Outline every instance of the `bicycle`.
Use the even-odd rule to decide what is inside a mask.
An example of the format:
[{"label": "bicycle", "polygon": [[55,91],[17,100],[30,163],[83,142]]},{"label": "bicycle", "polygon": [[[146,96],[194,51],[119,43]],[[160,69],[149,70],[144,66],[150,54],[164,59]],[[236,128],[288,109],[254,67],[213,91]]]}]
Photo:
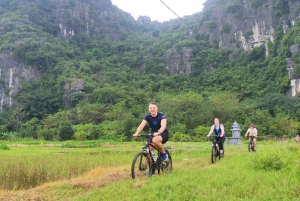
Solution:
[{"label": "bicycle", "polygon": [[224,155],[224,149],[223,152],[223,156],[220,155],[219,142],[218,140],[216,143],[212,143],[211,159],[211,162],[214,163],[216,162],[219,157],[219,160],[221,160],[221,159]]},{"label": "bicycle", "polygon": [[[162,161],[161,158],[161,153],[158,149],[153,143],[148,141],[154,136],[151,134],[141,134],[137,137],[143,136],[148,137],[146,141],[146,145],[142,148],[141,152],[137,153],[134,158],[132,162],[131,171],[132,179],[136,179],[134,178],[139,177],[151,176],[155,175],[156,170],[158,175],[160,172],[165,173],[170,173],[172,170],[172,158],[170,153],[171,151],[171,147],[169,146],[164,148],[167,154],[168,154],[168,158],[166,161]],[[151,153],[150,148],[153,147],[157,152],[156,156],[158,160],[155,160],[155,159]]]},{"label": "bicycle", "polygon": [[250,153],[251,151],[254,152],[255,151],[254,146],[253,140],[254,136],[249,136],[248,150]]}]

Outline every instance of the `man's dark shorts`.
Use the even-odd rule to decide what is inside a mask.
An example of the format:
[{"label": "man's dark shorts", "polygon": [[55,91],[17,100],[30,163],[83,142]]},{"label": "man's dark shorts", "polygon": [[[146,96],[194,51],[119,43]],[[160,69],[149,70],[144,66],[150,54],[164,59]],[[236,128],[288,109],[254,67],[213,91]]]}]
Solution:
[{"label": "man's dark shorts", "polygon": [[[164,144],[168,141],[169,137],[169,135],[168,131],[166,131],[160,134],[160,136],[161,136],[163,140],[162,139],[162,144]],[[151,137],[150,142],[152,142],[152,138]]]}]

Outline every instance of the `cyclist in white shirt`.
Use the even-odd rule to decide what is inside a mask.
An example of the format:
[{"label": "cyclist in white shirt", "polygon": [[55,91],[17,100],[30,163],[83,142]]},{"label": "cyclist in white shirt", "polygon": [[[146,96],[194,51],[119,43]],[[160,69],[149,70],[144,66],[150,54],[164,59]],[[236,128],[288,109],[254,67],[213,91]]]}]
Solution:
[{"label": "cyclist in white shirt", "polygon": [[245,132],[245,136],[246,138],[248,134],[249,136],[249,141],[251,136],[253,138],[254,150],[255,152],[256,150],[256,140],[258,133],[257,129],[255,128],[254,124],[250,124],[248,129],[246,133]]}]

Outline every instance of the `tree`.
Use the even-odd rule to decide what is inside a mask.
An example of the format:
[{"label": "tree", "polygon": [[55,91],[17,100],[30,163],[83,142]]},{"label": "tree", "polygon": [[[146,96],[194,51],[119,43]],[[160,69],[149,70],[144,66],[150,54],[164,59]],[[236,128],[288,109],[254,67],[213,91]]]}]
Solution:
[{"label": "tree", "polygon": [[74,134],[74,131],[70,122],[68,121],[61,121],[58,130],[58,135],[60,139],[60,140],[64,141],[67,140],[71,140]]},{"label": "tree", "polygon": [[39,124],[39,120],[37,118],[33,118],[31,119],[25,123],[22,124],[20,129],[19,132],[19,133],[21,137],[32,138],[37,139],[38,137],[37,131],[39,126],[40,126]]}]

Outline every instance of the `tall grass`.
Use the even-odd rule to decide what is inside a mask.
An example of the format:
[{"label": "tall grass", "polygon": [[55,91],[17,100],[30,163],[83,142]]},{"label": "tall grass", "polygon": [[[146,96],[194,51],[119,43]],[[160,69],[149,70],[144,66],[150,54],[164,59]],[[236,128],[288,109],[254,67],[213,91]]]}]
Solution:
[{"label": "tall grass", "polygon": [[[99,166],[106,167],[113,167],[126,164],[131,160],[134,151],[128,148],[130,145],[122,145],[105,143],[103,147],[79,149],[77,148],[61,148],[60,146],[48,147],[40,144],[36,145],[31,144],[27,146],[22,146],[14,144],[10,145],[10,150],[0,151],[0,165],[1,169],[0,174],[0,189],[4,189],[15,190],[32,188],[47,182],[73,178],[83,174]],[[73,143],[72,147],[76,147],[76,143]],[[83,147],[81,143],[79,147]]]}]

